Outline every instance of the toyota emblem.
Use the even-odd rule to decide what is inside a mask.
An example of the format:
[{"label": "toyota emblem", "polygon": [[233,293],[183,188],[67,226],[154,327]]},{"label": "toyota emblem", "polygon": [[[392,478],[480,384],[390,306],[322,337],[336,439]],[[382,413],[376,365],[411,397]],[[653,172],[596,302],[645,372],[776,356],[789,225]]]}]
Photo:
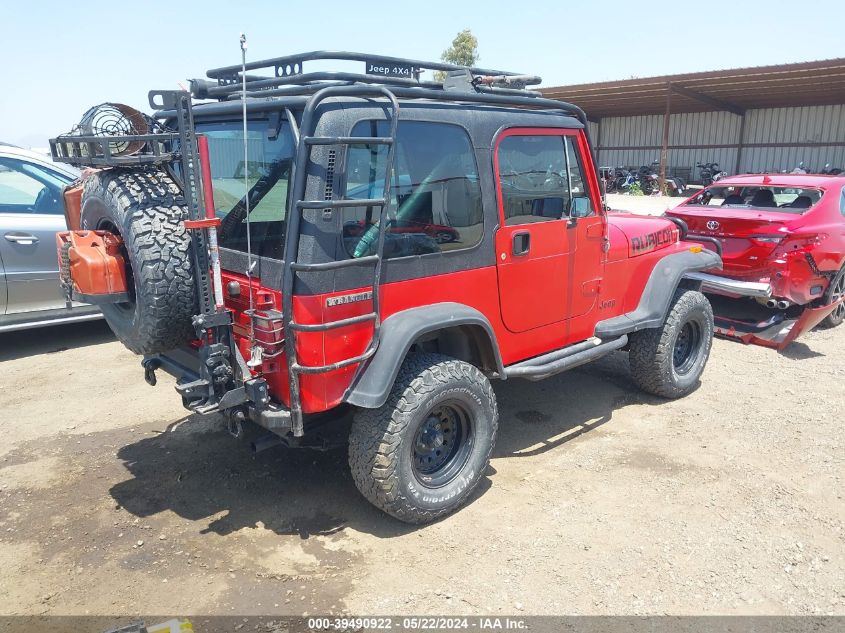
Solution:
[{"label": "toyota emblem", "polygon": [[713,231],[717,230],[720,226],[719,222],[718,222],[714,220],[709,220],[706,224],[707,229]]}]

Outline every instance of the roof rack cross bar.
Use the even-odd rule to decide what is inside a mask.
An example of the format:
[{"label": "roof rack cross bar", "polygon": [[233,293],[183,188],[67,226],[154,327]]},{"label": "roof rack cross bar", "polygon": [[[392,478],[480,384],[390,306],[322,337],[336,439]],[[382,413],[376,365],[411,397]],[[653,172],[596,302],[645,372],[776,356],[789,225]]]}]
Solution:
[{"label": "roof rack cross bar", "polygon": [[[245,67],[246,71],[253,70],[283,67],[299,65],[301,70],[303,62],[307,61],[326,60],[372,62],[382,62],[390,64],[409,65],[419,70],[437,70],[444,71],[461,69],[468,67],[443,62],[430,62],[389,56],[342,51],[321,50],[273,58],[247,63]],[[236,65],[207,70],[207,76],[214,79],[225,78],[236,76],[240,80],[242,65]],[[521,75],[519,73],[475,67],[468,68],[474,75]]]}]

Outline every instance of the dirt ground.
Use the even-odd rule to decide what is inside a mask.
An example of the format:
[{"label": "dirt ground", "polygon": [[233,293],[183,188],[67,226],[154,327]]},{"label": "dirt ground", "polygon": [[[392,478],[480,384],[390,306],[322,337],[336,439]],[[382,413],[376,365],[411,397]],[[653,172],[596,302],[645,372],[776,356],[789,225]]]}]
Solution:
[{"label": "dirt ground", "polygon": [[323,453],[274,449],[255,455],[225,432],[221,418],[186,417],[168,376],[153,389],[144,383],[138,359],[116,342],[103,322],[0,335],[0,409],[6,433],[0,456],[0,614],[486,614],[845,614],[844,459],[845,329],[811,332],[782,354],[717,339],[700,388],[686,399],[668,402],[639,393],[629,378],[626,355],[621,353],[542,382],[509,381],[496,384],[501,413],[500,434],[487,477],[467,508],[429,527],[408,527],[378,512],[355,491],[343,449]]}]

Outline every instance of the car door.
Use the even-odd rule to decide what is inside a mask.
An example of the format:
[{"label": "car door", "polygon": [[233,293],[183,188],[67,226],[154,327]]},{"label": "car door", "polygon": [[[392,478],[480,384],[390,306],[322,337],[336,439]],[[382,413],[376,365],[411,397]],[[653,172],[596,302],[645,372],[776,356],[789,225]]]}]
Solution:
[{"label": "car door", "polygon": [[[592,185],[583,176],[578,130],[516,128],[503,131],[497,139],[494,156],[499,204],[500,224],[496,237],[500,306],[504,324],[512,332],[522,332],[569,319],[587,312],[594,303],[597,295],[604,224],[593,208]],[[576,258],[575,254],[583,242],[585,252]]]},{"label": "car door", "polygon": [[66,303],[59,285],[55,238],[55,232],[66,229],[62,200],[62,187],[70,180],[53,171],[29,161],[8,157],[0,157],[0,259],[2,259],[6,283],[6,314],[63,308]]},{"label": "car door", "polygon": [[4,268],[2,258],[2,253],[0,253],[0,317],[6,313],[7,297],[7,288]]}]

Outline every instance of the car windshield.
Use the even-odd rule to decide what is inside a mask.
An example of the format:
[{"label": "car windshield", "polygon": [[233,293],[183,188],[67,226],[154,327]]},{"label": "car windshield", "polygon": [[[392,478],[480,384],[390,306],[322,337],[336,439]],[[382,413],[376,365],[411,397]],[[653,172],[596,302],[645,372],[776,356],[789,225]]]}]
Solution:
[{"label": "car windshield", "polygon": [[708,187],[688,201],[682,206],[717,206],[735,209],[745,209],[764,210],[796,214],[802,214],[816,205],[823,195],[823,190],[812,188],[778,186],[735,185]]}]

